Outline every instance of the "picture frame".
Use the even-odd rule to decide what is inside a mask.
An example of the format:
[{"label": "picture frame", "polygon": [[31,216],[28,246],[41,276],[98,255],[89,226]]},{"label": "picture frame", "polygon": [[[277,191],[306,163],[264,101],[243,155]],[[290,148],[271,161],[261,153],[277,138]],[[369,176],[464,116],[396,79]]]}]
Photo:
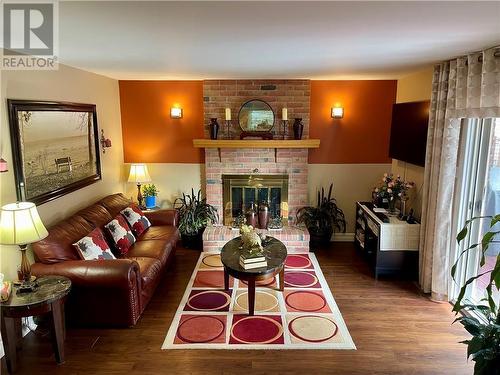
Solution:
[{"label": "picture frame", "polygon": [[97,182],[102,179],[96,105],[79,103],[48,101],[36,101],[8,99],[9,123],[13,157],[13,167],[15,176],[17,199],[21,201],[28,201],[40,205]]}]

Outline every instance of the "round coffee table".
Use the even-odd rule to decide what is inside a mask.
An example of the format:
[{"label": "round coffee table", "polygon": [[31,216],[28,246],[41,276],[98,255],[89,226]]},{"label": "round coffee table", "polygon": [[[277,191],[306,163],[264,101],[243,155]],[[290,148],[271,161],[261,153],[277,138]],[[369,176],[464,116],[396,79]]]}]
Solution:
[{"label": "round coffee table", "polygon": [[254,315],[255,297],[255,286],[257,281],[261,281],[269,279],[279,274],[279,290],[283,292],[284,286],[284,265],[287,255],[286,246],[280,241],[273,237],[268,237],[264,245],[264,252],[267,262],[267,266],[259,268],[246,270],[240,266],[239,261],[242,246],[241,237],[236,237],[225,244],[221,251],[221,260],[224,267],[224,289],[229,290],[229,276],[248,282],[248,301],[249,315]]},{"label": "round coffee table", "polygon": [[1,318],[1,330],[2,340],[4,344],[7,367],[9,372],[15,372],[17,365],[17,349],[20,349],[21,341],[21,318],[40,314],[50,313],[52,340],[56,360],[59,364],[64,362],[64,346],[65,332],[64,303],[71,288],[71,280],[62,276],[44,276],[36,279],[37,288],[32,292],[18,293],[16,285],[12,289],[12,293],[8,301],[0,302]]}]

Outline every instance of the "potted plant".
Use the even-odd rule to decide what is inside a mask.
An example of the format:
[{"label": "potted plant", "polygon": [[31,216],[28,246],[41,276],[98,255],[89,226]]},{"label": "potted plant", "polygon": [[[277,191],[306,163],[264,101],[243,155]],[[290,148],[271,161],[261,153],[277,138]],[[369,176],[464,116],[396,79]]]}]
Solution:
[{"label": "potted plant", "polygon": [[[473,337],[462,342],[468,346],[467,355],[475,362],[474,375],[491,375],[500,373],[500,309],[498,297],[500,290],[500,254],[497,254],[495,265],[492,270],[478,272],[479,274],[468,279],[461,288],[453,309],[456,313],[465,312],[455,320],[461,323]],[[457,265],[461,258],[469,256],[469,252],[480,251],[480,267],[484,266],[485,262],[486,252],[499,232],[492,229],[500,220],[500,214],[490,218],[489,229],[483,236],[480,243],[475,243],[462,250],[451,270],[451,275],[455,281]],[[467,288],[473,281],[489,274],[489,281],[486,286],[486,297],[482,300],[484,304],[476,304],[470,303],[462,304]],[[458,244],[465,239],[472,224],[475,220],[485,219],[485,217],[476,217],[467,221],[464,227],[457,236]]]},{"label": "potted plant", "polygon": [[195,195],[193,188],[190,196],[183,193],[182,197],[178,198],[174,201],[174,208],[179,212],[179,232],[180,230],[183,246],[189,248],[198,249],[202,249],[202,234],[206,227],[210,223],[217,223],[219,219],[216,208],[206,202],[206,198],[201,198],[201,190]]},{"label": "potted plant", "polygon": [[394,213],[396,201],[399,200],[404,203],[408,198],[407,191],[415,186],[414,182],[403,180],[400,175],[395,176],[392,174],[384,173],[382,179],[383,185],[373,189],[372,195],[374,199],[374,203],[379,207],[388,208],[390,213]]},{"label": "potted plant", "polygon": [[332,193],[333,183],[329,187],[328,195],[326,196],[323,188],[317,192],[317,206],[315,207],[308,206],[300,208],[297,213],[296,218],[297,224],[304,223],[310,234],[310,244],[313,246],[328,244],[334,231],[342,232],[345,233],[346,227],[346,223],[344,213],[337,205],[335,198],[331,197]]},{"label": "potted plant", "polygon": [[145,198],[145,205],[147,209],[156,207],[156,198],[159,192],[154,184],[147,184],[142,187],[143,193],[142,193]]}]

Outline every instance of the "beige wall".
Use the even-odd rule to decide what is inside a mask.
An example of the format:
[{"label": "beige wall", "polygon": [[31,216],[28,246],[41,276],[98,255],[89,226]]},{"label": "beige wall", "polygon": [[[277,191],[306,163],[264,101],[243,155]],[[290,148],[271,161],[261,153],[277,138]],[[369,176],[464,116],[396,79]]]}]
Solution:
[{"label": "beige wall", "polygon": [[328,190],[330,183],[334,183],[332,196],[336,199],[339,206],[344,212],[347,223],[346,233],[354,233],[355,221],[355,201],[371,201],[371,193],[374,187],[380,184],[382,175],[390,170],[391,164],[309,164],[308,169],[309,173],[308,178],[308,191],[309,201],[311,205],[316,205],[317,199],[317,191],[322,187]]},{"label": "beige wall", "polygon": [[[396,102],[399,103],[430,100],[432,89],[432,85],[433,67],[429,67],[428,69],[406,76],[398,80],[397,85],[397,93]],[[395,159],[392,160],[392,173],[396,175],[400,175],[407,180],[415,182],[416,185],[414,190],[410,192],[410,198],[407,204],[408,210],[414,208],[416,216],[420,217],[422,204],[421,195],[424,177],[424,168],[419,166]]]},{"label": "beige wall", "polygon": [[[1,121],[0,136],[1,156],[9,162],[9,172],[0,174],[0,200],[2,205],[16,201],[15,183],[13,170],[6,101],[8,99],[25,99],[48,100],[78,102],[96,104],[99,128],[104,129],[106,137],[111,138],[113,146],[101,155],[102,169],[102,180],[96,183],[52,201],[38,207],[42,219],[47,226],[69,215],[79,209],[110,193],[122,191],[122,176],[123,154],[118,82],[115,80],[59,64],[59,71],[1,71],[1,90],[0,117]],[[20,254],[16,247],[10,246],[3,246],[0,250],[0,270],[6,275],[7,280],[16,277],[16,270],[20,262]]]}]

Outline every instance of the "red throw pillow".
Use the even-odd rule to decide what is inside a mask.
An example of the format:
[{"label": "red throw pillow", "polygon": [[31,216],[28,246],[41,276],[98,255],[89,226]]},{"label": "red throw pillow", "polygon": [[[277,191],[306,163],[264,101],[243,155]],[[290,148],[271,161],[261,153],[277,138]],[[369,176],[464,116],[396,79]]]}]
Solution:
[{"label": "red throw pillow", "polygon": [[135,236],[139,236],[147,229],[151,226],[150,222],[138,206],[133,204],[121,211],[121,214],[125,217]]},{"label": "red throw pillow", "polygon": [[125,255],[128,251],[130,247],[134,244],[136,240],[133,234],[125,220],[121,214],[118,214],[112,221],[105,225],[105,229],[113,243],[115,247],[121,255]]},{"label": "red throw pillow", "polygon": [[81,239],[73,245],[80,254],[84,260],[108,259],[116,259],[112,253],[109,246],[105,240],[102,231],[98,228],[96,228],[86,236]]}]

